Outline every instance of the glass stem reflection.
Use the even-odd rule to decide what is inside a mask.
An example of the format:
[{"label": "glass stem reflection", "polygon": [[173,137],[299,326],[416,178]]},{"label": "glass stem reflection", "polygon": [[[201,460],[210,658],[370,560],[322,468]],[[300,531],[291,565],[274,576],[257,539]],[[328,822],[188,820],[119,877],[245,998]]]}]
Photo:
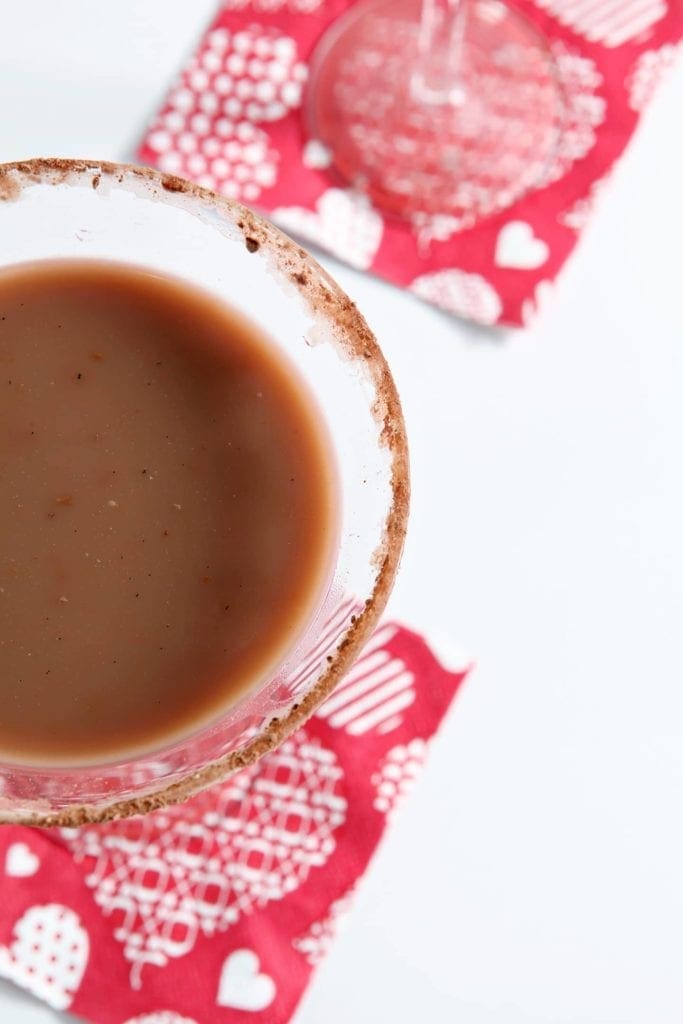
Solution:
[{"label": "glass stem reflection", "polygon": [[410,88],[413,101],[434,105],[462,105],[465,100],[465,91],[460,75],[463,42],[467,17],[468,0],[422,0],[421,15],[418,38],[418,55],[416,65],[411,75]]}]

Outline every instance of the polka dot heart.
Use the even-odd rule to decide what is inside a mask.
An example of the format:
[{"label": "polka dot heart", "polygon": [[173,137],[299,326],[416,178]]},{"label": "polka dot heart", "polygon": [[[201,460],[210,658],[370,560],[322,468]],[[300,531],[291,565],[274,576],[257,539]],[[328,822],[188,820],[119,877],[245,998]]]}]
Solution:
[{"label": "polka dot heart", "polygon": [[248,122],[235,123],[221,117],[214,124],[215,135],[198,136],[191,131],[183,131],[173,139],[168,130],[160,129],[150,135],[150,144],[159,154],[159,166],[164,171],[193,179],[205,187],[218,190],[231,198],[252,202],[258,199],[263,189],[271,186],[276,182],[279,154],[271,147],[267,134]]},{"label": "polka dot heart", "polygon": [[193,59],[168,97],[167,105],[150,128],[147,143],[162,170],[193,179],[203,186],[221,191],[231,198],[253,202],[277,181],[279,155],[266,133],[256,125],[280,120],[290,111],[300,106],[307,69],[297,58],[297,46],[293,39],[260,25],[252,24],[235,33],[219,27],[208,34],[205,44]]},{"label": "polka dot heart", "polygon": [[69,1007],[80,984],[89,958],[89,936],[78,915],[71,908],[55,903],[31,906],[14,924],[12,942],[8,945],[0,945],[0,976],[24,987],[56,1009],[63,1010]]},{"label": "polka dot heart", "polygon": [[[415,212],[409,222],[382,213],[336,170],[331,149],[309,133],[305,116],[308,69],[322,35],[355,0],[226,0],[151,126],[139,150],[140,159],[261,209],[295,237],[321,247],[357,269],[372,272],[451,314],[487,325],[525,326],[539,312],[539,285],[554,282],[599,204],[595,198],[613,180],[615,167],[657,85],[683,50],[683,4],[676,0],[519,0],[514,4],[545,34],[563,96],[557,145],[551,159],[540,169],[537,184],[510,207],[497,202],[482,212],[476,209]],[[363,86],[364,62],[352,56],[336,84],[345,88],[351,82],[361,105],[368,102]],[[392,36],[382,52],[382,66],[402,74],[405,48]],[[488,17],[505,17],[505,9],[494,0],[485,6]],[[361,124],[356,135],[372,154],[372,140]]]}]

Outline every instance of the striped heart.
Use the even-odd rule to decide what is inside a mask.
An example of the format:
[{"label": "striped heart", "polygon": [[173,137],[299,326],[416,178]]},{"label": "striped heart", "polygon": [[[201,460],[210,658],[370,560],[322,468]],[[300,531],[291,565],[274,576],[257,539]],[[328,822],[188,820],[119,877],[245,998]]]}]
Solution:
[{"label": "striped heart", "polygon": [[388,733],[402,722],[401,713],[414,702],[416,694],[414,685],[415,677],[402,660],[384,649],[399,630],[395,625],[387,624],[376,631],[364,649],[362,654],[330,697],[317,712],[318,717],[324,719],[332,728],[343,729],[352,736],[362,735],[375,728],[380,734]]},{"label": "striped heart", "polygon": [[617,47],[641,34],[666,15],[667,7],[665,0],[534,0],[537,6],[556,17],[560,22],[593,43],[600,43],[609,48]]}]

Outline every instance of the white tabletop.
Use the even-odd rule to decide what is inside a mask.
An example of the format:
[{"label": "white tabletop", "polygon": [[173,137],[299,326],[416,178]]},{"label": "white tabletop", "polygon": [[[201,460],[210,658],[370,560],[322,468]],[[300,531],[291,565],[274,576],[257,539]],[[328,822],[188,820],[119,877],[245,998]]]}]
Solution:
[{"label": "white tabletop", "polygon": [[[452,320],[389,287],[329,260],[325,261],[366,314],[390,360],[404,401],[412,447],[414,498],[411,533],[392,608],[407,621],[459,643],[480,662],[439,736],[423,776],[372,864],[345,929],[304,999],[295,1024],[412,1024],[416,1019],[442,1024],[678,1024],[683,1017],[683,644],[679,641],[683,608],[683,490],[680,453],[683,436],[683,132],[683,65],[658,94],[539,326],[525,333],[491,334]],[[0,160],[52,154],[120,159],[130,155],[145,123],[215,7],[214,0],[34,0],[4,6],[0,39]],[[59,1017],[6,985],[0,988],[2,1024],[43,1024]]]}]

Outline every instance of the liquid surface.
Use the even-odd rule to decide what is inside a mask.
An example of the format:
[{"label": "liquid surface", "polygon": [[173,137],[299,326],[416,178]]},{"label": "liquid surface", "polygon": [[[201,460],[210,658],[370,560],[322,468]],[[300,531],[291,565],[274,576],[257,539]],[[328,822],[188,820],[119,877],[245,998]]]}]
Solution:
[{"label": "liquid surface", "polygon": [[17,266],[0,274],[0,757],[34,763],[97,761],[157,747],[219,714],[277,663],[316,606],[327,579],[335,537],[333,472],[311,398],[278,349],[248,322],[210,296],[182,282],[111,262],[63,261]]}]

